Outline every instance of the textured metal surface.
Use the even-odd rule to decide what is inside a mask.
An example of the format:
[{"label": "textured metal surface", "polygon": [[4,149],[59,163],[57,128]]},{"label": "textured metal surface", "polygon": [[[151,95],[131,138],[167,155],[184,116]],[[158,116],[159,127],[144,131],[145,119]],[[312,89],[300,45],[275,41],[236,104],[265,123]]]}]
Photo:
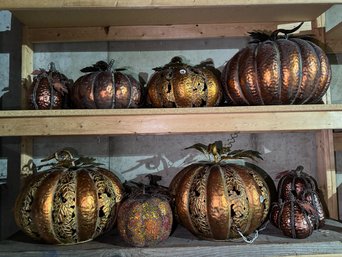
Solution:
[{"label": "textured metal surface", "polygon": [[270,194],[267,184],[259,174],[253,170],[247,167],[234,164],[229,164],[197,163],[186,167],[176,175],[170,184],[170,189],[175,198],[175,208],[176,216],[180,223],[195,235],[201,238],[213,240],[227,240],[231,238],[239,237],[238,230],[245,235],[249,235],[257,229],[267,217],[270,204]]},{"label": "textured metal surface", "polygon": [[130,108],[139,107],[143,101],[142,96],[142,89],[140,83],[133,78],[132,76],[124,74],[120,72],[101,71],[99,72],[93,72],[80,77],[75,81],[72,92],[71,97],[75,108],[102,109],[125,108]]},{"label": "textured metal surface", "polygon": [[301,239],[305,238],[311,235],[313,231],[313,227],[311,221],[307,212],[302,205],[302,204],[295,199],[291,199],[281,203],[273,204],[270,215],[272,223],[278,227],[283,233],[285,235],[289,237]]},{"label": "textured metal surface", "polygon": [[37,239],[41,239],[49,243],[58,244],[72,244],[87,241],[96,237],[111,228],[115,222],[118,209],[118,205],[122,198],[123,194],[123,190],[120,180],[113,174],[109,171],[99,168],[80,168],[76,170],[70,170],[63,168],[55,168],[47,172],[42,172],[32,176],[27,182],[17,199],[15,207],[15,216],[18,226],[27,234]]},{"label": "textured metal surface", "polygon": [[131,198],[129,198],[122,203],[118,215],[118,230],[121,237],[125,242],[133,246],[141,247],[148,246],[152,246],[158,244],[158,243],[167,239],[171,233],[173,218],[172,210],[167,199],[164,199],[148,195],[141,195]]},{"label": "textured metal surface", "polygon": [[154,107],[187,107],[216,106],[220,104],[222,97],[222,90],[220,81],[210,67],[202,66],[197,66],[193,67],[182,63],[183,62],[173,62],[173,59],[170,63],[159,69],[153,74],[147,84],[147,95],[149,103]]},{"label": "textured metal surface", "polygon": [[315,103],[320,102],[322,97],[325,93],[329,86],[331,78],[331,71],[328,59],[322,49],[312,43],[302,39],[291,38],[289,39],[278,39],[273,41],[269,40],[258,44],[252,44],[238,52],[227,64],[223,73],[223,87],[230,104],[239,105],[256,105],[279,104],[294,104]]},{"label": "textured metal surface", "polygon": [[63,93],[55,89],[56,83],[64,86],[69,87],[69,81],[66,76],[58,72],[52,71],[45,71],[40,74],[34,78],[28,92],[29,96],[28,98],[29,108],[34,109],[60,109],[64,107],[65,103],[65,97]]}]

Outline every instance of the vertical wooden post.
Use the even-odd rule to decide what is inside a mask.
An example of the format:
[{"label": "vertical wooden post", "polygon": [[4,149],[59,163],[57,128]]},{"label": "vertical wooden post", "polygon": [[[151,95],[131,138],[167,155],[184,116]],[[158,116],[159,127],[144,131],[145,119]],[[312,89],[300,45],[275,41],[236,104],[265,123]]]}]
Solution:
[{"label": "vertical wooden post", "polygon": [[[317,153],[317,181],[319,190],[323,195],[324,201],[328,210],[328,214],[330,218],[338,219],[338,210],[337,191],[336,178],[335,157],[333,137],[333,130],[322,130],[317,133],[316,139]],[[325,18],[324,14],[312,22],[312,29],[317,39],[319,39],[324,45],[325,41]],[[329,89],[323,99],[326,104],[331,104],[331,98],[330,91]]]},{"label": "vertical wooden post", "polygon": [[[32,45],[29,40],[29,36],[27,32],[28,31],[26,27],[23,28],[22,49],[22,65],[21,72],[22,82],[21,95],[22,109],[27,109],[27,90],[31,83],[31,78],[30,74],[32,73],[33,69],[33,54]],[[21,137],[21,163],[20,167],[23,168],[28,162],[32,157],[33,149],[33,137]],[[30,174],[22,174],[21,172],[22,177]]]}]

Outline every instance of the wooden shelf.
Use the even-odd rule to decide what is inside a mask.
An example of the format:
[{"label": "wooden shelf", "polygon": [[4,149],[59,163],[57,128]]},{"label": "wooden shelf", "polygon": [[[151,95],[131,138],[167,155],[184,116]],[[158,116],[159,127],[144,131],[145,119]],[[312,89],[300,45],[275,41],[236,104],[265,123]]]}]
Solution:
[{"label": "wooden shelf", "polygon": [[37,1],[5,0],[0,2],[0,9],[9,9],[27,28],[27,38],[31,43],[42,42],[56,42],[102,40],[136,40],[217,37],[247,36],[247,31],[258,30],[274,30],[280,24],[304,21],[311,21],[315,19],[340,0],[319,1],[315,0],[271,0],[235,0],[231,1],[227,0],[208,1],[204,0],[173,0],[167,1],[159,0],[155,1],[141,0],[118,0],[114,1],[108,0],[93,0],[79,1],[49,0]]},{"label": "wooden shelf", "polygon": [[41,136],[64,135],[112,135],[135,134],[166,134],[189,133],[201,133],[230,132],[234,131],[247,132],[282,131],[296,131],[330,129],[342,128],[342,105],[307,105],[232,107],[192,108],[150,109],[83,110],[40,110],[0,111],[0,136]]},{"label": "wooden shelf", "polygon": [[251,256],[255,257],[268,256],[292,256],[296,255],[341,256],[342,250],[342,224],[332,220],[327,220],[325,225],[322,229],[314,231],[312,235],[305,239],[294,239],[283,236],[280,231],[270,224],[268,224],[266,229],[259,233],[259,236],[253,244],[247,244],[241,239],[236,239],[226,242],[219,242],[199,240],[182,227],[178,226],[176,230],[170,238],[155,247],[141,248],[130,247],[122,241],[116,231],[108,234],[89,242],[77,245],[61,246],[47,245],[36,243],[20,232],[11,238],[0,242],[0,256],[4,256],[8,257],[15,256],[32,256],[37,257],[52,253],[56,256],[80,256],[84,257],[103,256],[161,256],[165,257],[182,256],[186,257],[191,256],[229,256],[240,257]]}]

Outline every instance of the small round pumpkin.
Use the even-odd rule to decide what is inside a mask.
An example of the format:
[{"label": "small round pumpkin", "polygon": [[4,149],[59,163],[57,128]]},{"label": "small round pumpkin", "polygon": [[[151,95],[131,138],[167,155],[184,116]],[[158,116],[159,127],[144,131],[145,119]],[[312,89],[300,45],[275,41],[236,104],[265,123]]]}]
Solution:
[{"label": "small round pumpkin", "polygon": [[206,64],[195,66],[191,66],[183,63],[181,57],[174,57],[169,64],[167,64],[163,67],[155,68],[155,73],[152,75],[147,84],[147,98],[149,103],[154,107],[205,107],[216,106],[220,104],[222,97],[222,92],[221,83],[218,76],[214,73],[218,72],[214,67]]},{"label": "small round pumpkin", "polygon": [[34,109],[59,109],[63,108],[66,104],[66,95],[72,83],[65,75],[57,71],[53,62],[51,62],[49,70],[47,71],[44,69],[35,70],[32,74],[35,76],[31,85],[29,89],[29,96],[28,100],[29,104],[29,108]]},{"label": "small round pumpkin", "polygon": [[167,239],[171,233],[173,220],[173,216],[169,201],[165,198],[144,194],[140,194],[123,201],[118,213],[118,219],[117,226],[119,234],[124,241],[133,246],[140,247],[153,246]]},{"label": "small round pumpkin", "polygon": [[74,244],[91,240],[112,228],[116,220],[119,204],[123,195],[123,187],[118,177],[108,170],[96,166],[92,159],[83,157],[76,159],[72,158],[69,150],[63,150],[58,152],[54,156],[59,161],[53,167],[42,172],[38,172],[27,178],[23,187],[16,200],[15,207],[15,219],[17,224],[26,234],[35,239],[40,240],[53,244]]},{"label": "small round pumpkin", "polygon": [[71,94],[72,102],[75,108],[101,109],[132,108],[139,107],[142,103],[143,100],[142,95],[142,88],[139,82],[130,75],[123,73],[120,68],[112,72],[112,67],[114,62],[113,60],[108,64],[103,61],[99,61],[91,67],[87,67],[80,70],[87,73],[76,80],[73,86]]},{"label": "small round pumpkin", "polygon": [[303,193],[305,191],[309,189],[311,190],[315,190],[316,188],[316,182],[314,178],[308,174],[303,171],[305,167],[301,166],[299,166],[294,170],[286,171],[279,173],[280,179],[278,183],[278,197],[284,201],[289,199],[292,194],[299,198]]},{"label": "small round pumpkin", "polygon": [[285,235],[289,237],[301,239],[305,238],[311,235],[314,229],[310,216],[315,211],[309,202],[300,201],[294,197],[292,197],[284,202],[280,200],[278,203],[273,203],[271,208],[270,215],[270,219],[271,223],[280,229],[283,233]]},{"label": "small round pumpkin", "polygon": [[[236,105],[260,105],[320,103],[322,97],[326,92],[329,86],[331,78],[331,69],[327,56],[321,48],[309,40],[293,37],[289,34],[297,30],[301,26],[297,26],[294,30],[276,30],[270,35],[257,32],[250,33],[254,40],[246,47],[242,49],[235,55],[231,58],[225,66],[222,76],[222,85],[229,104]],[[277,36],[281,31],[285,36]]]},{"label": "small round pumpkin", "polygon": [[[247,236],[254,232],[263,222],[267,218],[270,204],[270,192],[267,184],[260,174],[253,169],[244,165],[240,165],[222,161],[228,159],[251,157],[258,152],[241,150],[231,151],[226,148],[222,148],[222,142],[218,141],[208,146],[197,144],[192,147],[214,155],[214,162],[200,162],[189,165],[176,174],[169,186],[171,193],[175,199],[175,215],[180,223],[196,236],[200,238],[212,240],[226,240],[239,237],[243,234]],[[219,154],[221,156],[219,160],[215,156]],[[227,154],[221,154],[226,150]]]}]

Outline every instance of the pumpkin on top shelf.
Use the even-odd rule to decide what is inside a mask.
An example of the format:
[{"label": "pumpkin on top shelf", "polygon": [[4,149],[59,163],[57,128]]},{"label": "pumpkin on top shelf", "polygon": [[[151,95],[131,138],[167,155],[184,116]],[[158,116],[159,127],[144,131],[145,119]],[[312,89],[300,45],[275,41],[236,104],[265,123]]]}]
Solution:
[{"label": "pumpkin on top shelf", "polygon": [[[248,46],[242,49],[227,62],[222,73],[222,83],[226,98],[230,105],[268,105],[291,104],[313,104],[322,102],[322,98],[329,86],[331,79],[331,68],[327,57],[322,49],[307,37],[297,37],[290,34],[301,28],[302,24],[291,30],[279,29],[270,34],[259,32],[250,32],[252,40]],[[281,33],[285,34],[282,36],[278,35]]]},{"label": "pumpkin on top shelf", "polygon": [[192,66],[184,63],[181,57],[175,56],[169,63],[162,67],[154,68],[154,72],[147,83],[147,102],[153,107],[161,108],[164,107],[208,107],[217,106],[221,103],[222,95],[223,95],[220,81],[218,73],[219,71],[215,69],[211,63],[204,63],[196,66]]},{"label": "pumpkin on top shelf", "polygon": [[67,107],[67,95],[72,84],[72,80],[68,79],[65,75],[56,70],[55,64],[51,61],[49,70],[41,69],[35,70],[31,73],[34,75],[33,81],[29,88],[28,93],[28,103],[30,109],[43,109],[41,110],[50,109],[61,109]]},{"label": "pumpkin on top shelf", "polygon": [[109,64],[103,61],[98,62],[92,66],[81,69],[82,72],[87,73],[76,80],[71,91],[71,98],[74,108],[100,109],[133,108],[140,107],[143,101],[143,89],[140,83],[132,76],[121,72],[125,69],[113,69],[114,59]]}]

